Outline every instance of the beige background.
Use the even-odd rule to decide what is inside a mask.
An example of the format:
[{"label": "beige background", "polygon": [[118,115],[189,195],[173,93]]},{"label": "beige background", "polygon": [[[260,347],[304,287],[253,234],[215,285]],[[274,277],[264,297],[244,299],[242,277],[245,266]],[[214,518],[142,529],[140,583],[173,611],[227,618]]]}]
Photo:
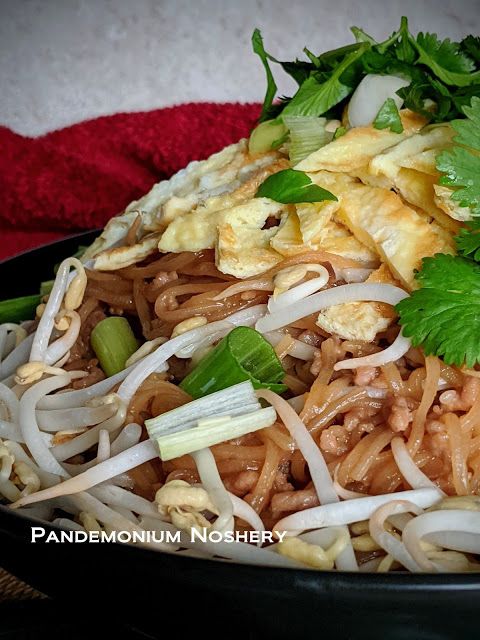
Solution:
[{"label": "beige background", "polygon": [[[401,14],[409,15],[412,30],[428,30],[457,39],[468,33],[480,33],[480,0],[269,0],[0,0],[0,122],[23,134],[36,135],[87,118],[120,111],[145,110],[187,101],[249,101],[262,99],[265,85],[263,70],[257,58],[251,53],[250,38],[255,25],[262,29],[267,51],[288,60],[299,55],[305,45],[317,52],[350,42],[349,25],[361,25],[379,39],[397,28]],[[280,89],[287,94],[291,86],[288,79],[280,83]]]}]

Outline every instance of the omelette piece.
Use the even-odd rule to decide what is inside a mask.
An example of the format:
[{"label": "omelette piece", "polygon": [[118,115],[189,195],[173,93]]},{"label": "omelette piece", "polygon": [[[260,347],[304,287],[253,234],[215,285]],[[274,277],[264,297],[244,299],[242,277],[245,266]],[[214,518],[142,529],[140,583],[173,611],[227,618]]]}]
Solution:
[{"label": "omelette piece", "polygon": [[86,250],[82,256],[81,261],[85,262],[107,249],[123,243],[130,228],[135,221],[138,215],[138,211],[132,211],[110,219],[102,232]]},{"label": "omelette piece", "polygon": [[437,227],[427,222],[413,209],[405,204],[397,193],[383,189],[362,185],[352,185],[349,191],[342,195],[340,207],[336,214],[339,220],[350,229],[357,239],[379,255],[382,261],[386,262],[395,278],[410,290],[415,288],[414,271],[420,267],[422,257],[434,255],[436,253],[454,253],[453,241],[448,234],[440,232]]},{"label": "omelette piece", "polygon": [[355,175],[366,185],[396,191],[418,214],[429,222],[434,219],[451,234],[457,234],[459,225],[443,208],[438,206],[435,196],[435,189],[437,185],[438,174],[435,176],[412,169],[400,167],[394,177],[390,178],[384,175],[373,175],[367,167],[355,171]]},{"label": "omelette piece", "polygon": [[420,172],[413,169],[401,168],[396,175],[393,182],[394,189],[409,203],[422,210],[432,217],[451,234],[458,234],[459,223],[455,220],[436,204],[435,197],[435,188],[437,181],[437,177]]},{"label": "omelette piece", "polygon": [[[396,317],[395,310],[391,306],[381,303],[363,302],[335,305],[326,309],[319,314],[316,324],[325,331],[338,336],[343,339],[372,342],[378,333],[386,330]],[[383,263],[379,268],[370,274],[366,281],[368,283],[386,283],[398,286],[398,282],[393,277],[388,267]]]},{"label": "omelette piece", "polygon": [[434,184],[434,198],[435,204],[451,218],[457,221],[462,222],[472,220],[472,210],[468,207],[461,207],[456,201],[452,200],[451,195],[453,194],[453,190],[448,187],[442,185]]},{"label": "omelette piece", "polygon": [[397,162],[400,167],[412,169],[434,176],[438,176],[438,171],[436,167],[436,160],[439,149],[428,149],[415,155],[402,158]]},{"label": "omelette piece", "polygon": [[[140,214],[139,238],[154,232],[163,230],[173,219],[212,199],[224,197],[229,194],[236,193],[235,203],[253,196],[256,188],[270,172],[280,170],[276,167],[267,169],[281,159],[283,169],[287,161],[276,151],[253,157],[249,155],[247,140],[242,140],[201,161],[194,161],[169,179],[160,182],[153,186],[150,192],[137,201],[132,202],[123,213],[111,219],[107,224],[101,234],[87,250],[85,254],[85,260],[92,258],[102,251],[122,243],[133,221]],[[233,205],[220,201],[215,204],[217,209]]]},{"label": "omelette piece", "polygon": [[298,218],[301,237],[304,243],[308,245],[318,243],[319,239],[323,230],[339,207],[339,201],[324,201],[317,203],[305,203],[296,205],[296,214]]},{"label": "omelette piece", "polygon": [[232,275],[240,279],[248,278],[265,272],[284,258],[270,247],[270,239],[276,232],[276,227],[264,230],[246,225],[237,225],[230,222],[224,222],[218,226],[218,235],[216,243],[216,264],[218,269],[224,273]]},{"label": "omelette piece", "polygon": [[271,245],[273,249],[284,257],[287,257],[313,250],[321,250],[360,262],[364,266],[374,266],[379,263],[377,255],[355,238],[347,228],[332,219],[325,221],[321,229],[317,234],[314,241],[305,242],[302,235],[301,226],[297,208],[297,212],[293,211],[283,218],[277,232],[271,239]]},{"label": "omelette piece", "polygon": [[217,237],[217,229],[223,224],[233,224],[237,226],[245,225],[252,229],[261,229],[269,217],[279,218],[287,206],[266,198],[254,198],[241,204],[225,209],[211,210],[207,207],[199,207],[190,213],[180,216],[173,220],[162,235],[158,245],[159,251],[164,252],[199,251],[203,249],[214,248]]},{"label": "omelette piece", "polygon": [[123,268],[141,261],[157,250],[160,233],[154,233],[146,236],[135,244],[128,246],[122,246],[111,248],[100,253],[96,256],[94,264],[94,269],[102,271],[111,271]]},{"label": "omelette piece", "polygon": [[394,133],[387,129],[379,130],[371,126],[351,128],[347,133],[311,154],[297,165],[296,169],[308,172],[313,172],[323,170],[346,173],[367,165],[369,161],[383,151],[397,144],[403,140],[416,133],[425,125],[426,120],[421,116],[407,109],[400,111],[404,130],[401,134]]},{"label": "omelette piece", "polygon": [[[371,160],[369,167],[370,173],[376,176],[383,175],[393,180],[402,168],[402,163],[409,162],[414,165],[414,160],[422,153],[428,150],[433,151],[435,157],[437,153],[449,146],[453,137],[454,132],[450,125],[446,124],[427,128],[423,131],[404,140],[390,149],[379,154]],[[433,168],[430,164],[426,173],[431,173]],[[415,165],[404,168],[416,169]],[[436,171],[433,175],[439,175]]]},{"label": "omelette piece", "polygon": [[320,241],[315,245],[315,249],[324,251],[361,263],[361,267],[372,268],[379,264],[378,255],[363,244],[343,225],[333,220],[326,225]]}]

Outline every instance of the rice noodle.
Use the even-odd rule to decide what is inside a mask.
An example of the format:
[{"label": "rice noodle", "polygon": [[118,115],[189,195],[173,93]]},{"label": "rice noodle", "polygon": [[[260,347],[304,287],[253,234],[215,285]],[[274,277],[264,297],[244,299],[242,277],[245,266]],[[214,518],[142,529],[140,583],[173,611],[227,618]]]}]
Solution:
[{"label": "rice noodle", "polygon": [[[290,336],[291,341],[291,345],[288,350],[289,355],[302,360],[308,361],[312,361],[317,351],[314,347],[294,338]],[[273,346],[277,346],[280,341],[287,335],[277,331],[273,331],[263,335]]]},{"label": "rice noodle", "polygon": [[[337,503],[338,499],[329,471],[322,454],[305,425],[289,404],[278,395],[268,390],[262,389],[257,391],[257,396],[268,401],[275,409],[297,445],[309,467],[310,473],[320,504]],[[344,570],[359,570],[350,542],[340,557],[338,566]]]},{"label": "rice noodle", "polygon": [[337,371],[367,366],[375,367],[384,365],[388,363],[397,361],[407,353],[411,346],[411,342],[409,338],[404,337],[401,331],[392,344],[384,350],[367,356],[345,360],[338,362],[334,365],[334,370]]},{"label": "rice noodle", "polygon": [[415,455],[418,451],[422,442],[425,430],[425,421],[428,412],[435,399],[438,388],[438,383],[440,375],[440,367],[438,359],[428,355],[425,360],[426,377],[421,401],[420,405],[415,413],[408,442],[408,448],[412,456]]}]

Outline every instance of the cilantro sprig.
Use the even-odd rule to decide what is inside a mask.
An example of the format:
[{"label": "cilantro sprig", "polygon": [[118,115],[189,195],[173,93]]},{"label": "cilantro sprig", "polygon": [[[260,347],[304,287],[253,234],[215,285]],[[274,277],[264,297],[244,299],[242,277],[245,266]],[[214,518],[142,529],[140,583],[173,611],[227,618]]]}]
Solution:
[{"label": "cilantro sprig", "polygon": [[[292,115],[341,117],[346,102],[365,75],[371,73],[389,75],[400,75],[410,80],[410,84],[396,93],[404,99],[405,106],[428,117],[433,123],[462,117],[462,108],[470,102],[472,96],[480,96],[480,39],[470,35],[459,42],[439,39],[436,34],[420,33],[415,37],[409,31],[407,18],[403,17],[398,30],[383,42],[379,42],[356,26],[351,28],[357,42],[319,55],[305,48],[306,60],[279,61],[265,51],[259,29],[255,30],[253,40],[254,51],[259,55],[267,73],[267,92],[260,121],[281,117],[283,113]],[[298,90],[292,98],[282,97],[277,105],[273,101],[276,91],[276,85],[269,62],[277,64],[298,83]],[[426,107],[433,100],[434,108]]]},{"label": "cilantro sprig", "polygon": [[443,254],[438,254],[433,257],[423,258],[422,269],[415,275],[422,287],[396,306],[405,337],[410,337],[414,346],[421,346],[426,354],[432,354],[442,357],[447,364],[466,365],[471,367],[480,362],[480,264],[462,257]]},{"label": "cilantro sprig", "polygon": [[480,215],[480,158],[478,154],[480,150],[480,98],[474,96],[471,101],[471,106],[467,106],[463,109],[466,119],[452,122],[452,126],[457,134],[453,139],[456,144],[453,148],[440,153],[437,159],[437,168],[444,174],[440,179],[441,184],[456,188],[451,198],[456,201],[463,207],[470,207],[474,215]]},{"label": "cilantro sprig", "polygon": [[421,287],[396,306],[405,337],[411,337],[413,346],[421,346],[426,353],[443,357],[447,364],[466,365],[472,367],[480,362],[480,159],[477,154],[480,150],[480,99],[473,97],[471,106],[463,108],[467,119],[451,123],[457,133],[454,139],[455,145],[437,156],[437,168],[444,173],[439,182],[454,188],[452,196],[462,207],[469,207],[474,217],[455,239],[459,256],[440,254],[423,259],[421,269],[414,275]]}]

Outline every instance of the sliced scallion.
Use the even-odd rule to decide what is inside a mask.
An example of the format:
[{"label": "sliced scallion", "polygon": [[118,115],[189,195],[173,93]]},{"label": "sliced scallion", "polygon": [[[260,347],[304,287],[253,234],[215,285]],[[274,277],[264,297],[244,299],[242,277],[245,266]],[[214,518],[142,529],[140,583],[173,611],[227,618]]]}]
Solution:
[{"label": "sliced scallion", "polygon": [[197,427],[158,437],[156,440],[162,461],[166,461],[233,439],[272,425],[276,419],[276,413],[272,406],[235,417],[227,416],[222,418],[205,420],[199,423]]},{"label": "sliced scallion", "polygon": [[41,282],[40,287],[40,296],[44,296],[50,294],[54,284],[54,280],[47,280],[49,281],[45,281]]},{"label": "sliced scallion", "polygon": [[292,166],[294,166],[309,155],[323,146],[332,140],[333,134],[325,130],[325,126],[327,122],[326,118],[321,117],[295,116],[284,116],[284,121],[290,132],[290,140],[289,155]]},{"label": "sliced scallion", "polygon": [[145,421],[145,425],[151,438],[155,438],[164,435],[193,428],[200,421],[219,418],[227,416],[231,417],[255,411],[261,408],[251,383],[247,381],[222,390],[205,397],[195,400],[155,417]]},{"label": "sliced scallion", "polygon": [[260,123],[252,132],[249,139],[249,152],[254,154],[267,152],[276,147],[278,142],[282,140],[287,132],[287,129],[281,121],[271,120]]},{"label": "sliced scallion", "polygon": [[18,322],[31,319],[35,317],[36,308],[41,300],[41,296],[37,294],[29,296],[25,296],[17,298],[5,300],[0,302],[0,323],[11,322]]},{"label": "sliced scallion", "polygon": [[129,357],[137,350],[139,345],[127,320],[122,317],[109,317],[98,323],[94,328],[91,334],[91,344],[94,351],[105,374],[109,377],[119,372],[125,368],[125,364]]},{"label": "sliced scallion", "polygon": [[285,373],[279,360],[271,344],[265,340],[261,334],[249,327],[237,327],[230,332],[213,350],[209,352],[185,378],[180,385],[186,392],[194,398],[199,398],[206,395],[234,385],[240,382],[249,380],[255,388],[268,388],[280,394],[288,388],[281,383]]}]

